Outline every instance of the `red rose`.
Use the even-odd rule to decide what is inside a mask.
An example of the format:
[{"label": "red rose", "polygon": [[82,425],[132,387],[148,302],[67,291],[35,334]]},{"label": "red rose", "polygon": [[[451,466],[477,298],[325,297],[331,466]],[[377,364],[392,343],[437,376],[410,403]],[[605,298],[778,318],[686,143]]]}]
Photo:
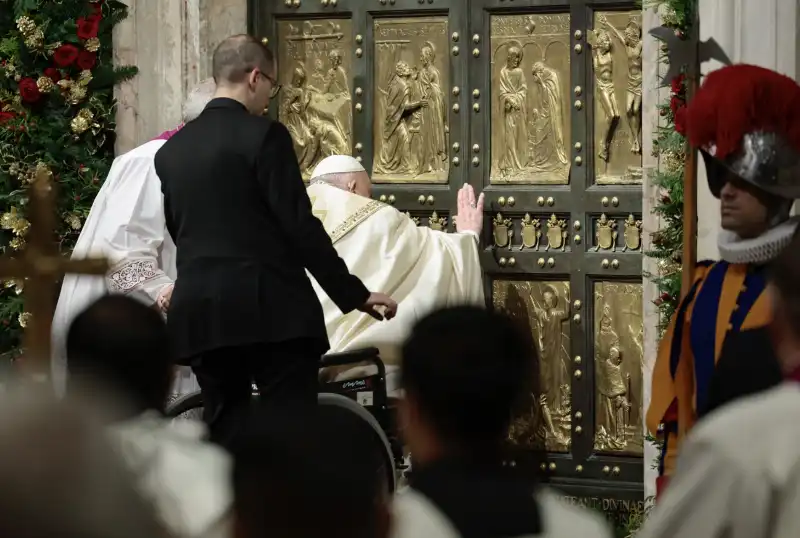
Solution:
[{"label": "red rose", "polygon": [[27,77],[21,79],[18,86],[19,88],[19,92],[24,102],[31,104],[38,102],[42,96],[38,88],[36,80],[32,78]]},{"label": "red rose", "polygon": [[57,48],[54,53],[53,60],[56,65],[63,68],[67,67],[73,64],[78,57],[79,53],[79,49],[75,46],[70,44],[64,44]]},{"label": "red rose", "polygon": [[86,40],[97,37],[99,29],[100,18],[101,17],[95,14],[86,17],[82,17],[77,20],[77,29],[76,33],[77,37],[83,40]]},{"label": "red rose", "polygon": [[79,54],[76,64],[82,70],[91,70],[95,65],[97,56],[95,52],[91,52],[86,50],[82,50]]},{"label": "red rose", "polygon": [[61,74],[60,73],[56,68],[50,67],[51,68],[46,68],[43,73],[47,77],[51,79],[54,83],[58,82],[61,78]]},{"label": "red rose", "polygon": [[686,130],[686,106],[680,106],[676,111],[674,115],[674,123],[675,129],[680,135],[685,136]]},{"label": "red rose", "polygon": [[673,94],[678,94],[682,92],[685,79],[685,74],[680,74],[672,80],[671,85],[671,89]]},{"label": "red rose", "polygon": [[683,105],[683,101],[678,97],[673,95],[670,101],[670,108],[673,113],[673,114],[677,111],[679,107]]},{"label": "red rose", "polygon": [[14,112],[0,111],[0,125],[8,121],[13,119],[15,116]]}]

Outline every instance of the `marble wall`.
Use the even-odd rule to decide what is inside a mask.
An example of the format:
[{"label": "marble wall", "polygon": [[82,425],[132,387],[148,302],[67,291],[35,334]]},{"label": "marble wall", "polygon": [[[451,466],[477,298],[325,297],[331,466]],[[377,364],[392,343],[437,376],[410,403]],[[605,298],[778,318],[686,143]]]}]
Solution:
[{"label": "marble wall", "polygon": [[116,148],[118,155],[180,124],[182,100],[193,85],[211,75],[211,54],[218,43],[229,35],[247,32],[247,0],[123,0],[129,5],[130,17],[115,28],[114,43],[115,61],[120,64],[136,65],[139,69],[139,75],[119,88],[116,93],[119,104],[117,115],[117,137]]}]

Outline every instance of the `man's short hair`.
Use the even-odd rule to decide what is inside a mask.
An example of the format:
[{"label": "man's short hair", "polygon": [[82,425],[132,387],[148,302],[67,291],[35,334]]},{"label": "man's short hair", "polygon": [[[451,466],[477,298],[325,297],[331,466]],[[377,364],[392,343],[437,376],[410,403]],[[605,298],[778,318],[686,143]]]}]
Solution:
[{"label": "man's short hair", "polygon": [[216,84],[212,77],[201,82],[190,91],[184,101],[182,111],[182,119],[185,124],[197,118],[203,111],[208,103],[213,99],[216,89]]},{"label": "man's short hair", "polygon": [[424,416],[447,443],[477,450],[496,446],[505,437],[515,407],[529,390],[537,391],[535,377],[537,356],[530,332],[524,326],[501,314],[480,307],[461,306],[435,311],[418,322],[402,348],[402,382],[408,396],[414,398]]},{"label": "man's short hair", "polygon": [[377,436],[367,422],[350,411],[339,406],[323,405],[309,415],[297,415],[288,410],[264,411],[250,418],[233,443],[232,450],[234,461],[233,481],[235,518],[244,538],[265,538],[278,535],[288,538],[374,538],[379,527],[379,506],[388,499],[387,463]]},{"label": "man's short hair", "polygon": [[138,301],[126,296],[114,294],[101,297],[75,318],[68,331],[66,346],[70,387],[74,381],[84,380],[103,384],[109,389],[117,392],[139,411],[151,409],[163,411],[172,381],[173,358],[165,322],[160,313]]},{"label": "man's short hair", "polygon": [[266,75],[271,75],[275,64],[274,57],[271,50],[251,35],[239,34],[227,38],[218,45],[213,54],[212,67],[213,77],[217,84],[224,82],[239,83],[243,81],[252,70],[257,68]]},{"label": "man's short hair", "polygon": [[800,275],[800,228],[795,232],[789,244],[783,249],[781,253],[770,267],[769,272],[770,281],[776,290],[782,307],[788,318],[788,322],[794,329],[796,334],[800,337],[800,284],[798,284],[798,275]]}]

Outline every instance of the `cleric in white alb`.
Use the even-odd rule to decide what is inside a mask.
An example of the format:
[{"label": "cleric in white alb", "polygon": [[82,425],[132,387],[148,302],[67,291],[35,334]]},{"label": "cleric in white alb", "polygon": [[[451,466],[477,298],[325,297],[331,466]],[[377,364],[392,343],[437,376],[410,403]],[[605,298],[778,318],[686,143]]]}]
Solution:
[{"label": "cleric in white alb", "polygon": [[[478,242],[483,220],[483,193],[477,198],[471,185],[464,185],[458,195],[457,233],[446,233],[418,226],[406,215],[393,207],[371,199],[371,181],[366,171],[357,160],[349,156],[330,156],[319,163],[313,171],[308,191],[314,215],[321,220],[339,255],[353,274],[359,277],[368,289],[379,289],[390,295],[401,305],[395,318],[387,322],[378,322],[369,316],[357,311],[344,315],[311,276],[312,282],[323,308],[331,353],[376,345],[390,373],[388,381],[391,391],[397,363],[396,351],[415,322],[435,308],[463,304],[485,305],[478,251]],[[363,370],[353,369],[339,375],[339,379],[350,377]]]},{"label": "cleric in white alb", "polygon": [[[176,275],[175,258],[175,246],[165,227],[163,203],[160,182],[154,167],[154,155],[176,130],[168,132],[116,158],[103,185],[97,195],[72,254],[73,258],[83,258],[89,256],[103,256],[109,259],[112,268],[104,277],[70,274],[64,278],[52,326],[52,375],[57,392],[62,395],[66,382],[65,337],[71,321],[93,301],[107,292],[127,294],[153,306],[169,298]],[[215,93],[214,81],[209,79],[201,83],[188,95],[183,107],[183,121],[188,122],[198,117]],[[196,382],[187,367],[178,372],[174,392],[181,394],[197,390]]]}]

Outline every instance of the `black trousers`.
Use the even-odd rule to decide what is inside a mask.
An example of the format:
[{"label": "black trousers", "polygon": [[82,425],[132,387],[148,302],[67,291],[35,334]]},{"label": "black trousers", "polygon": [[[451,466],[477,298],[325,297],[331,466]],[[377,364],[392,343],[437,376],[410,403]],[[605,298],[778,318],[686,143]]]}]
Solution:
[{"label": "black trousers", "polygon": [[209,427],[211,441],[226,446],[233,440],[240,425],[252,408],[252,383],[256,385],[260,394],[259,405],[277,408],[292,408],[298,412],[317,406],[319,364],[321,356],[318,343],[312,340],[299,339],[276,343],[263,343],[215,349],[193,358],[191,364],[204,398],[204,408],[203,419]]}]

